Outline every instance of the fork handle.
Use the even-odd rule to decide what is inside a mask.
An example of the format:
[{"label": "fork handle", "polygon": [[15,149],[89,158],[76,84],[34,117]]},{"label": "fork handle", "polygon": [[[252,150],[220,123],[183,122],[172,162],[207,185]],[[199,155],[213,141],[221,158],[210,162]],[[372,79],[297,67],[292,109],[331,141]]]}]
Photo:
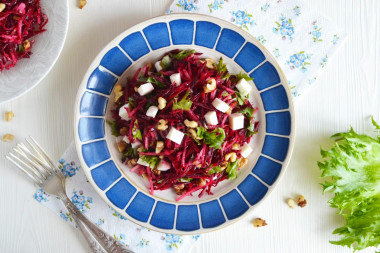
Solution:
[{"label": "fork handle", "polygon": [[70,213],[85,237],[90,247],[93,252],[102,253],[106,252],[113,253],[134,253],[130,250],[113,237],[109,235],[96,225],[91,222],[68,198],[63,192],[59,197],[66,207]]}]

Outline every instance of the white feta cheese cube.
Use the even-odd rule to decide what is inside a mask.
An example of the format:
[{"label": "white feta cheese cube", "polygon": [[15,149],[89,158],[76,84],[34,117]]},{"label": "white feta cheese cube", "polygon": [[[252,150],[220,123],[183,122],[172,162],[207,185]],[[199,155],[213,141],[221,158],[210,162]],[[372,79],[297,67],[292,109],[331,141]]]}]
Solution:
[{"label": "white feta cheese cube", "polygon": [[211,111],[207,112],[204,116],[206,121],[208,125],[216,125],[218,124],[218,120],[217,115],[215,111]]},{"label": "white feta cheese cube", "polygon": [[242,157],[247,158],[249,155],[253,150],[248,144],[246,144],[242,147],[241,152]]},{"label": "white feta cheese cube", "polygon": [[145,166],[149,166],[149,163],[145,161],[140,158],[139,158],[137,162],[137,164],[139,164]]},{"label": "white feta cheese cube", "polygon": [[174,73],[176,74],[172,74],[170,77],[170,80],[172,84],[176,83],[177,87],[178,86],[182,83],[180,75],[180,73]]},{"label": "white feta cheese cube", "polygon": [[156,71],[159,72],[163,69],[160,63],[161,63],[161,61],[157,61],[155,64]]},{"label": "white feta cheese cube", "polygon": [[226,103],[220,99],[219,98],[215,98],[213,102],[212,103],[213,106],[218,110],[224,113],[230,109],[230,106]]},{"label": "white feta cheese cube", "polygon": [[244,128],[244,115],[241,113],[234,113],[230,115],[229,116],[229,123],[230,127],[232,130],[236,130]]},{"label": "white feta cheese cube", "polygon": [[146,114],[146,116],[150,117],[155,118],[156,115],[158,111],[158,107],[156,106],[150,106],[147,111]]},{"label": "white feta cheese cube", "polygon": [[121,139],[128,144],[130,143],[129,138],[126,136],[125,136]]},{"label": "white feta cheese cube", "polygon": [[242,95],[246,96],[252,89],[252,87],[243,77],[241,80],[240,79],[236,85],[236,87]]},{"label": "white feta cheese cube", "polygon": [[168,139],[178,144],[181,144],[182,140],[184,136],[184,133],[183,133],[175,128],[173,127],[172,126],[167,136],[165,137]]},{"label": "white feta cheese cube", "polygon": [[127,121],[131,120],[130,119],[127,112],[126,108],[129,108],[129,104],[127,104],[123,105],[121,108],[120,106],[119,112],[119,116],[123,119]]},{"label": "white feta cheese cube", "polygon": [[153,91],[154,89],[153,85],[150,83],[144,83],[146,84],[142,84],[138,89],[138,93],[142,96],[143,96]]},{"label": "white feta cheese cube", "polygon": [[171,167],[170,163],[164,160],[160,160],[160,161],[157,166],[157,170],[162,171],[166,171],[170,169]]},{"label": "white feta cheese cube", "polygon": [[134,148],[138,148],[141,144],[139,141],[135,140],[135,142],[131,143],[131,147]]}]

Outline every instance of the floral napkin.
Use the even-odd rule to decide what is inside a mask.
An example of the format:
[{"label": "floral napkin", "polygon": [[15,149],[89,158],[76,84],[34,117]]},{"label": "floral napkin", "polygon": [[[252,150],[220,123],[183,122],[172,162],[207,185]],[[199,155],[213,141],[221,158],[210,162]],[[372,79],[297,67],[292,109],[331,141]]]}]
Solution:
[{"label": "floral napkin", "polygon": [[288,80],[293,96],[297,97],[304,93],[308,87],[316,81],[319,70],[324,68],[342,40],[344,33],[329,20],[319,14],[311,12],[304,0],[175,0],[166,13],[199,13],[214,16],[228,21],[249,32],[258,40],[274,55],[284,72]]},{"label": "floral napkin", "polygon": [[[227,20],[248,31],[262,43],[275,56],[286,75],[294,97],[298,97],[316,80],[317,72],[324,67],[342,39],[342,33],[328,20],[320,15],[311,12],[304,7],[304,2],[299,0],[201,0],[175,0],[166,13],[185,12],[193,12],[211,15]],[[59,166],[67,180],[67,193],[75,205],[92,221],[124,244],[129,246],[134,252],[156,252],[179,251],[183,252],[189,250],[194,242],[198,240],[199,236],[180,236],[155,232],[135,224],[127,220],[108,206],[94,191],[80,167],[74,144],[72,143],[59,161]],[[63,204],[54,196],[50,196],[40,189],[34,195],[35,199],[55,212],[72,225],[76,226]]]}]

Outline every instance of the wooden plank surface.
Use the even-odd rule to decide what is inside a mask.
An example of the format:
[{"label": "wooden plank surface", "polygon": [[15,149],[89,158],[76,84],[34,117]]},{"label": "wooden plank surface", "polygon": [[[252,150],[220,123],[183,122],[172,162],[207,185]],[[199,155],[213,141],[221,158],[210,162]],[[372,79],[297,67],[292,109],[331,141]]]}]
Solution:
[{"label": "wooden plank surface", "polygon": [[[286,174],[276,190],[263,204],[244,219],[225,229],[203,235],[190,252],[350,252],[349,249],[331,245],[327,242],[336,238],[331,233],[333,229],[342,224],[342,219],[327,205],[328,196],[322,195],[316,162],[319,158],[319,146],[329,147],[332,143],[328,137],[335,132],[348,130],[350,125],[360,132],[371,130],[369,119],[370,114],[380,120],[380,61],[380,28],[379,24],[380,2],[376,0],[320,0],[309,2],[310,7],[332,19],[347,31],[347,40],[306,96],[296,101],[297,138],[291,163]],[[70,25],[67,40],[61,56],[52,71],[39,85],[27,94],[13,101],[0,105],[0,114],[13,109],[16,118],[9,124],[3,118],[0,122],[0,134],[14,133],[18,142],[30,134],[41,142],[57,160],[73,138],[73,109],[77,88],[91,61],[104,46],[123,30],[148,18],[160,15],[168,8],[171,0],[111,0],[105,1],[93,0],[82,10],[77,9],[76,1],[70,1]],[[2,194],[0,208],[0,252],[88,252],[88,248],[80,233],[72,228],[55,214],[32,199],[34,187],[12,167],[3,157],[13,144],[0,143],[0,190]],[[308,205],[302,209],[290,210],[284,200],[302,193],[308,201]],[[261,217],[267,220],[269,226],[262,228],[253,228],[251,222],[254,217]]]}]

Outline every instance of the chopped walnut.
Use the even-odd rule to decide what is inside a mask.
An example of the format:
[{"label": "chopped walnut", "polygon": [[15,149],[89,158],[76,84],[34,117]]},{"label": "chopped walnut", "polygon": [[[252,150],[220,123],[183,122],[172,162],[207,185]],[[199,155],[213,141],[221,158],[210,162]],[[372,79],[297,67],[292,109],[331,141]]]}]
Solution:
[{"label": "chopped walnut", "polygon": [[79,8],[82,9],[87,3],[87,1],[85,0],[79,0]]},{"label": "chopped walnut", "polygon": [[241,168],[247,164],[248,163],[248,159],[243,157],[242,157],[239,162],[239,168]]},{"label": "chopped walnut", "polygon": [[10,122],[14,117],[14,113],[11,111],[9,111],[5,113],[5,118],[7,122]]},{"label": "chopped walnut", "polygon": [[232,150],[240,150],[241,148],[239,144],[237,143],[236,143],[232,145]]},{"label": "chopped walnut", "polygon": [[14,138],[14,135],[10,134],[6,134],[2,137],[2,141],[5,142],[12,142]]},{"label": "chopped walnut", "polygon": [[127,162],[127,165],[130,167],[132,167],[136,165],[137,163],[137,159],[135,158],[131,159],[130,158]]},{"label": "chopped walnut", "polygon": [[191,128],[196,128],[198,127],[198,123],[195,121],[190,121],[186,119],[185,119],[184,123],[186,127]]},{"label": "chopped walnut", "polygon": [[206,67],[211,69],[215,69],[215,63],[214,59],[208,58],[206,59],[205,59],[207,63],[206,66]]},{"label": "chopped walnut", "polygon": [[237,156],[235,152],[229,152],[231,153],[227,153],[224,158],[225,158],[225,161],[228,161],[235,162],[237,158]]},{"label": "chopped walnut", "polygon": [[143,175],[142,173],[142,177],[145,179],[149,180],[148,176],[145,172]]},{"label": "chopped walnut", "polygon": [[120,97],[122,97],[124,93],[123,91],[123,87],[118,83],[116,83],[115,87],[114,85],[114,89],[113,91],[115,95],[114,100],[114,102],[117,102],[118,101]]},{"label": "chopped walnut", "polygon": [[156,128],[161,131],[163,131],[167,129],[168,127],[167,123],[169,122],[163,119],[160,119],[158,122],[158,124]]},{"label": "chopped walnut", "polygon": [[205,186],[206,184],[206,180],[203,178],[200,178],[196,179],[196,182],[197,186]]},{"label": "chopped walnut", "polygon": [[156,152],[157,154],[161,152],[164,148],[164,142],[162,141],[157,141],[156,146],[155,154]]},{"label": "chopped walnut", "polygon": [[209,93],[215,90],[216,88],[216,80],[212,78],[213,79],[208,80],[206,84],[204,85],[203,90],[204,88],[204,93]]},{"label": "chopped walnut", "polygon": [[197,140],[201,139],[197,134],[197,132],[193,129],[189,129],[188,132],[192,135],[190,136],[194,139],[198,139]]},{"label": "chopped walnut", "polygon": [[288,200],[287,198],[287,203],[290,208],[293,209],[296,207],[296,203],[295,203],[294,199],[290,198]]},{"label": "chopped walnut", "polygon": [[253,226],[256,227],[260,227],[265,226],[267,225],[266,221],[260,218],[257,218],[253,220]]},{"label": "chopped walnut", "polygon": [[152,170],[154,174],[159,175],[161,174],[161,171],[156,168]]},{"label": "chopped walnut", "polygon": [[297,205],[301,207],[301,208],[306,206],[307,202],[305,198],[303,197],[305,196],[300,195],[297,200]]},{"label": "chopped walnut", "polygon": [[149,62],[146,64],[148,72],[152,71],[153,69],[153,64],[150,62]]},{"label": "chopped walnut", "polygon": [[123,141],[121,141],[117,143],[117,146],[120,153],[123,153],[125,150],[127,146],[127,143]]},{"label": "chopped walnut", "polygon": [[5,9],[6,5],[4,3],[0,3],[0,13]]},{"label": "chopped walnut", "polygon": [[159,97],[158,100],[158,108],[161,110],[165,108],[167,103],[166,99],[165,99],[161,97]]},{"label": "chopped walnut", "polygon": [[159,158],[162,159],[165,157],[162,155],[160,155]]},{"label": "chopped walnut", "polygon": [[24,42],[23,40],[23,47],[25,51],[28,51],[30,49],[31,45],[29,40],[25,40]]},{"label": "chopped walnut", "polygon": [[120,135],[124,136],[128,134],[128,128],[126,127],[122,127],[119,132],[120,134]]},{"label": "chopped walnut", "polygon": [[221,171],[225,170],[228,164],[228,162],[227,161],[223,161],[220,166],[221,166]]},{"label": "chopped walnut", "polygon": [[134,88],[135,93],[136,92],[138,92],[138,87],[136,85]]},{"label": "chopped walnut", "polygon": [[173,185],[173,187],[177,195],[182,195],[182,194],[184,190],[184,184],[176,184],[178,185]]}]

